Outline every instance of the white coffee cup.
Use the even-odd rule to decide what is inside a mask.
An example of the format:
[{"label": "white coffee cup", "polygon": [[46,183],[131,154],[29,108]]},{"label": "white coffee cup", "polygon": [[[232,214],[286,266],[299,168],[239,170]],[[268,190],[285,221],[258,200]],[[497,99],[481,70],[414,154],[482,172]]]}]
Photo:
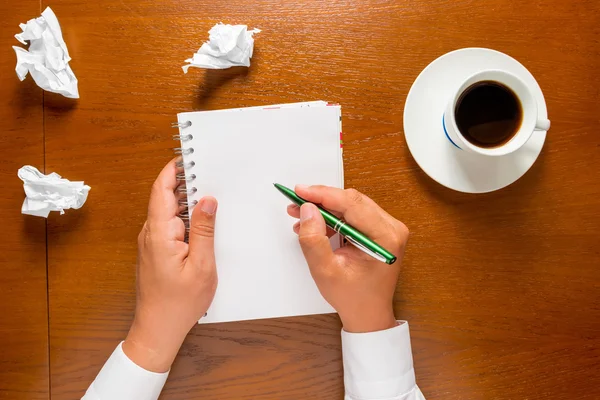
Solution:
[{"label": "white coffee cup", "polygon": [[[462,150],[488,156],[502,156],[516,151],[527,142],[535,130],[547,131],[550,127],[550,120],[539,116],[538,105],[531,90],[521,79],[510,73],[500,70],[485,70],[476,73],[467,78],[455,91],[446,108],[442,120],[444,131],[452,144]],[[460,131],[456,123],[455,114],[457,104],[463,92],[475,84],[483,81],[495,81],[511,89],[520,102],[522,110],[522,121],[518,130],[509,141],[496,147],[488,148],[480,147],[468,141]]]}]

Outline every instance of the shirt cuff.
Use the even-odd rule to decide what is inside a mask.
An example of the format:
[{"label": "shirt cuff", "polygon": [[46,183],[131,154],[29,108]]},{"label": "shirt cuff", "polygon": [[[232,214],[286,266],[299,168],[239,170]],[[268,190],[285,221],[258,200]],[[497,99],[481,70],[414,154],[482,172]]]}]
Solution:
[{"label": "shirt cuff", "polygon": [[122,341],[114,351],[103,367],[98,375],[87,391],[82,400],[157,400],[167,379],[169,373],[156,373],[148,371],[139,366],[129,359],[122,349]]},{"label": "shirt cuff", "polygon": [[367,333],[349,333],[342,330],[342,341],[344,376],[344,380],[347,398],[358,399],[392,399],[403,398],[408,394],[417,390],[414,371],[408,322],[399,320],[400,325],[387,330]]}]

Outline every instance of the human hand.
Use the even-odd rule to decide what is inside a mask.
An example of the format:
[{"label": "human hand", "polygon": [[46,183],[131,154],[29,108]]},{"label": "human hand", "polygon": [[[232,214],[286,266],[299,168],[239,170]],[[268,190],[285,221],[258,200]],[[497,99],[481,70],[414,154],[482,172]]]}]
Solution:
[{"label": "human hand", "polygon": [[407,227],[387,213],[368,197],[353,189],[344,190],[325,186],[307,186],[299,185],[294,189],[299,196],[313,203],[322,205],[326,209],[343,217],[346,222],[358,229],[399,258],[392,266],[380,262],[351,245],[332,251],[328,237],[333,233],[326,226],[324,219],[314,204],[306,203],[301,208],[295,205],[288,206],[288,214],[301,220],[294,225],[294,230],[299,236],[299,241],[313,277],[322,295],[337,311],[347,332],[369,332],[388,329],[397,325],[393,310],[393,297],[400,270],[400,266],[409,234]]},{"label": "human hand", "polygon": [[217,203],[213,197],[203,197],[195,207],[190,225],[189,244],[184,241],[186,225],[177,215],[182,209],[178,202],[182,196],[176,192],[178,184],[176,174],[182,170],[176,167],[176,159],[167,164],[153,184],[149,203],[147,220],[138,237],[137,296],[135,317],[126,340],[123,345],[123,350],[130,359],[141,367],[154,372],[164,372],[168,371],[184,339],[190,330],[205,313],[213,300],[217,285],[217,276],[214,252],[214,231]]}]

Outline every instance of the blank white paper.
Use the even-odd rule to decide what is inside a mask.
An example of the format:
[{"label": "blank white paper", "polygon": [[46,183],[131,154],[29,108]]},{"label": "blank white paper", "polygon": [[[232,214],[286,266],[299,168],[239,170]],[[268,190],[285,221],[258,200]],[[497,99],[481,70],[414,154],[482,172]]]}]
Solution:
[{"label": "blank white paper", "polygon": [[289,202],[272,184],[279,183],[292,188],[297,184],[319,184],[343,188],[343,166],[340,146],[341,110],[339,106],[329,106],[324,102],[316,102],[223,111],[186,113],[178,114],[178,122],[192,121],[191,127],[181,129],[181,134],[192,134],[194,139],[183,143],[184,148],[194,148],[194,153],[183,157],[185,162],[195,161],[195,166],[186,170],[186,175],[195,174],[197,178],[187,186],[196,187],[198,192],[189,196],[189,201],[197,200],[206,195],[214,196],[219,202],[216,224],[215,247],[219,283],[214,300],[207,314],[199,323],[221,322],[336,312],[320,294],[311,276],[299,245],[297,235],[291,230],[295,220],[287,215],[286,208]]}]

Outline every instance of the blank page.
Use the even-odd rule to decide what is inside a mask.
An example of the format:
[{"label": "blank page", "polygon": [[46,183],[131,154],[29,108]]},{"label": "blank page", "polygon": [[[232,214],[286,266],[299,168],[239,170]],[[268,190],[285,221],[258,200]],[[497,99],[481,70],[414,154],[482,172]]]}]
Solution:
[{"label": "blank page", "polygon": [[311,276],[299,245],[297,235],[291,230],[295,220],[287,215],[286,206],[291,203],[272,184],[279,183],[292,188],[297,184],[320,184],[343,188],[343,176],[340,145],[340,106],[324,106],[291,108],[289,107],[208,112],[184,113],[178,115],[179,122],[192,121],[192,126],[180,129],[182,134],[193,134],[193,140],[184,142],[184,147],[194,149],[193,154],[184,156],[184,162],[194,161],[195,165],[185,170],[187,175],[196,174],[196,179],[187,186],[197,188],[197,192],[189,196],[190,203],[206,195],[214,196],[219,202],[216,224],[215,247],[219,283],[213,303],[200,323],[220,322],[335,312],[333,308],[322,298]]}]

